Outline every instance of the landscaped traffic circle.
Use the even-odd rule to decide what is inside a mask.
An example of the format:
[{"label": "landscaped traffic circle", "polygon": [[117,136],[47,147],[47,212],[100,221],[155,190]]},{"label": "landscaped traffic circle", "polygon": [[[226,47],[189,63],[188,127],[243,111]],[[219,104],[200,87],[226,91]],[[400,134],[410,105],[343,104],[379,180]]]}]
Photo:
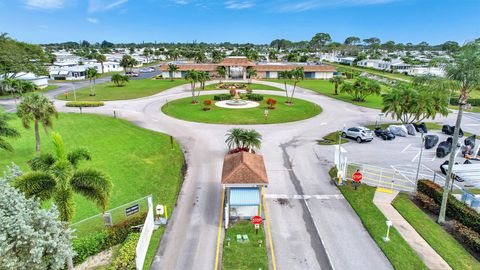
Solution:
[{"label": "landscaped traffic circle", "polygon": [[[203,95],[199,97],[198,104],[192,104],[192,99],[191,97],[174,100],[164,105],[161,109],[165,114],[178,119],[195,122],[218,124],[267,124],[291,122],[307,119],[315,116],[321,113],[322,109],[316,104],[300,99],[293,98],[293,105],[285,105],[286,97],[274,95],[263,95],[263,101],[258,101],[259,106],[252,108],[239,109],[223,108],[217,106],[213,103],[209,106],[204,105],[204,100],[214,100],[214,95]],[[277,101],[273,110],[267,103],[267,99],[273,99]]]}]

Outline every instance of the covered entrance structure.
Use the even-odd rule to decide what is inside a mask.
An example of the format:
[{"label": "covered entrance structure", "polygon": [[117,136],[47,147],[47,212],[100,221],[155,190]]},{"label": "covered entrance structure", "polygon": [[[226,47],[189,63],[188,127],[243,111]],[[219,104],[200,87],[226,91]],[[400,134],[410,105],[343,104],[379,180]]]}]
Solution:
[{"label": "covered entrance structure", "polygon": [[241,219],[250,219],[254,216],[261,215],[262,199],[261,189],[269,184],[263,158],[261,155],[245,152],[238,152],[240,153],[230,154],[225,156],[224,160],[221,183],[224,187],[225,193],[225,226],[227,229],[230,219],[236,220]]},{"label": "covered entrance structure", "polygon": [[247,79],[247,70],[250,66],[251,67],[255,65],[247,59],[248,58],[241,56],[237,56],[239,57],[228,57],[223,59],[223,60],[217,65],[225,68],[227,72],[226,73],[226,77],[225,79],[231,78],[232,79],[243,79],[243,80]]}]

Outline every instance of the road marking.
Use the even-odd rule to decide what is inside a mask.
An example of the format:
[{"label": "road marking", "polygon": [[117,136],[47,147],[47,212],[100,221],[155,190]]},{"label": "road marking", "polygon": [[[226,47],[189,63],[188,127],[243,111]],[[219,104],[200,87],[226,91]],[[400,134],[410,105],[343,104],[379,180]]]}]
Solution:
[{"label": "road marking", "polygon": [[265,194],[264,196],[269,199],[301,199],[299,200],[305,199],[303,200],[310,199],[327,200],[334,199],[344,199],[344,197],[342,194],[322,195],[301,195],[295,194],[291,195],[285,194]]},{"label": "road marking", "polygon": [[416,155],[412,158],[411,162],[413,162],[419,157],[420,153],[420,151],[418,151]]},{"label": "road marking", "polygon": [[410,149],[411,144],[409,144],[401,151],[402,153],[405,152],[409,147]]},{"label": "road marking", "polygon": [[264,187],[262,187],[262,194],[263,202],[265,217],[265,221],[267,225],[267,231],[269,239],[269,243],[270,247],[272,262],[273,270],[276,270],[276,261],[273,243],[271,234],[271,230],[268,213],[266,205],[266,203],[264,191]]},{"label": "road marking", "polygon": [[379,187],[378,186],[377,191],[380,192],[392,194],[394,192],[392,191],[394,190],[385,188]]},{"label": "road marking", "polygon": [[465,124],[465,126],[480,126],[480,124]]},{"label": "road marking", "polygon": [[221,235],[222,229],[223,213],[224,203],[224,199],[225,191],[223,187],[222,188],[222,194],[220,214],[218,229],[217,240],[216,254],[215,259],[215,263],[214,270],[217,270],[218,268],[219,254]]}]

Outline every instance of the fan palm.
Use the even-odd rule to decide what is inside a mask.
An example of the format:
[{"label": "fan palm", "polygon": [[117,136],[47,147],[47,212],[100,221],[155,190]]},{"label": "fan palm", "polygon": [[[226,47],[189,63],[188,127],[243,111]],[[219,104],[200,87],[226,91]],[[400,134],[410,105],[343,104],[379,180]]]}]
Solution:
[{"label": "fan palm", "polygon": [[46,132],[53,125],[52,116],[58,117],[58,114],[55,107],[52,102],[42,95],[37,93],[33,93],[33,94],[26,96],[23,100],[19,105],[17,109],[17,115],[21,118],[24,128],[30,128],[30,124],[33,120],[34,124],[34,127],[36,143],[36,152],[40,152],[40,141],[39,124],[41,124]]},{"label": "fan palm", "polygon": [[241,128],[232,128],[226,134],[227,138],[225,142],[226,142],[230,150],[231,149],[244,148],[248,148],[250,153],[254,149],[259,149],[261,146],[262,135],[253,129],[248,130]]},{"label": "fan palm", "polygon": [[20,133],[16,130],[12,128],[8,125],[8,122],[9,118],[7,114],[1,111],[0,112],[0,149],[3,149],[7,151],[13,151],[13,150],[12,146],[3,138],[15,138],[20,137]]},{"label": "fan palm", "polygon": [[335,88],[334,89],[334,95],[338,95],[338,89],[339,85],[343,84],[344,80],[345,79],[341,76],[334,76],[328,80],[332,83],[333,83]]},{"label": "fan palm", "polygon": [[226,142],[229,148],[229,149],[233,149],[238,148],[242,146],[242,142],[241,144],[243,137],[244,129],[240,128],[233,128],[229,130],[226,135],[227,137]]}]

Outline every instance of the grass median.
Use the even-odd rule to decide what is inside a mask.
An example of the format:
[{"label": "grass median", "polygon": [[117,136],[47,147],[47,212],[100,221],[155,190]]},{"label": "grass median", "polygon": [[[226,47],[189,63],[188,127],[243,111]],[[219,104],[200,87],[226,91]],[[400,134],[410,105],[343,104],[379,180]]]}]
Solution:
[{"label": "grass median", "polygon": [[389,260],[395,269],[414,269],[418,270],[423,269],[428,269],[415,252],[395,229],[392,227],[390,231],[390,241],[386,242],[381,238],[385,236],[387,228],[385,216],[381,212],[373,203],[373,198],[376,188],[362,184],[356,191],[350,184],[348,185],[339,187],[342,193],[360,218],[364,226],[377,244]]},{"label": "grass median", "polygon": [[[244,85],[248,85],[252,90],[268,90],[279,91],[283,91],[285,90],[278,87],[268,85],[253,83],[250,84],[246,84]],[[219,83],[215,83],[215,84],[206,85],[205,88],[205,90],[224,90],[228,91],[230,89],[224,89],[220,88],[220,84]],[[230,82],[226,84],[232,84]],[[245,83],[238,83],[240,84],[244,84]],[[240,90],[244,90],[242,89],[237,89]]]}]

